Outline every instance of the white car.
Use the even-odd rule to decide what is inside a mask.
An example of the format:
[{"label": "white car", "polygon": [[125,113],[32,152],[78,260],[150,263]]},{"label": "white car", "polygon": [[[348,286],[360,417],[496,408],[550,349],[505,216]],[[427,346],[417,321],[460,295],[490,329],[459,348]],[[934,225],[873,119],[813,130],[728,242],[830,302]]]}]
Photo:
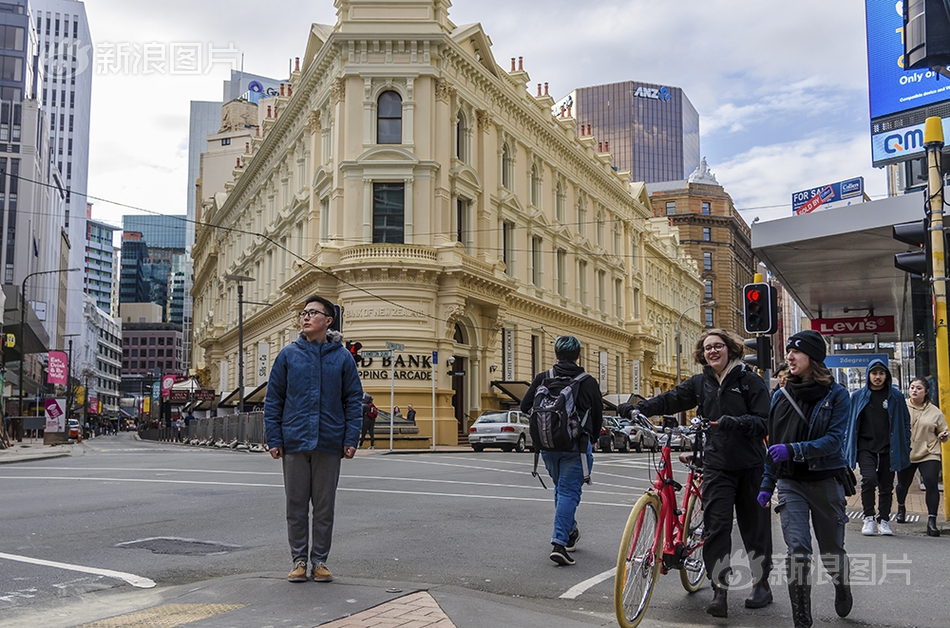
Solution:
[{"label": "white car", "polygon": [[474,451],[481,452],[487,447],[496,447],[506,451],[514,451],[523,452],[532,447],[528,416],[517,410],[491,410],[483,412],[469,429],[468,440]]},{"label": "white car", "polygon": [[623,431],[627,436],[631,447],[639,453],[646,449],[654,452],[659,450],[659,444],[658,435],[653,424],[648,420],[640,416],[636,416],[632,419],[620,419],[620,423]]}]

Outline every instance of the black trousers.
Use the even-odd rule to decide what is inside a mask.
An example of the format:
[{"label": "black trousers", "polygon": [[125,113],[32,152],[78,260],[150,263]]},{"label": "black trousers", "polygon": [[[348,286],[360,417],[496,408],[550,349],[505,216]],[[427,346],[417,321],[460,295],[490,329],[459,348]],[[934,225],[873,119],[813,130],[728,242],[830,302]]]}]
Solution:
[{"label": "black trousers", "polygon": [[731,534],[734,514],[752,571],[753,583],[767,579],[772,569],[772,547],[770,509],[761,507],[756,500],[759,491],[764,468],[760,466],[734,471],[705,468],[702,491],[703,498],[705,542],[703,548],[703,556],[707,572],[714,585],[725,587],[730,583],[732,546]]},{"label": "black trousers", "polygon": [[362,447],[363,444],[368,433],[370,438],[371,446],[375,448],[375,437],[374,432],[375,424],[375,420],[369,420],[364,417],[362,424],[362,429],[358,447]]},{"label": "black trousers", "polygon": [[941,467],[941,460],[927,460],[917,463],[912,463],[898,473],[897,491],[897,498],[898,504],[904,504],[909,489],[914,479],[915,472],[919,470],[926,490],[925,499],[929,515],[936,517],[940,501],[939,478]]},{"label": "black trousers", "polygon": [[861,497],[864,517],[875,517],[875,492],[878,492],[878,521],[888,520],[890,518],[895,473],[891,469],[890,456],[889,451],[881,453],[876,453],[866,450],[858,450],[857,455],[857,461],[861,477]]}]

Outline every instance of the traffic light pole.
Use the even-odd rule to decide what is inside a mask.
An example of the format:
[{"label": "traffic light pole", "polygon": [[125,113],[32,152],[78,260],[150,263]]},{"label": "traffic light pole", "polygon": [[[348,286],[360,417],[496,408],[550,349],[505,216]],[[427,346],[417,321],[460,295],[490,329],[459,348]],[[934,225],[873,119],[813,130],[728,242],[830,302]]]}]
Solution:
[{"label": "traffic light pole", "polygon": [[[928,160],[928,192],[930,213],[931,261],[935,316],[934,320],[939,399],[941,411],[945,414],[950,410],[950,348],[948,344],[947,299],[946,273],[944,249],[944,201],[941,165],[941,153],[944,143],[941,117],[928,117],[925,122],[924,144],[927,150]],[[950,442],[942,444],[942,465],[944,478],[950,477]],[[950,521],[950,491],[944,491],[944,502],[945,518]]]}]

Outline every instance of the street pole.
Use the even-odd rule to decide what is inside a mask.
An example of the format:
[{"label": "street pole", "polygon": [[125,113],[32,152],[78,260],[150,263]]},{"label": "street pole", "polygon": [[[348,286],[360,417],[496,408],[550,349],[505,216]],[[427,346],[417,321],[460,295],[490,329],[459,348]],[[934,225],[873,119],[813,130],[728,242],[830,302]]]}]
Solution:
[{"label": "street pole", "polygon": [[395,363],[395,350],[391,350],[390,358],[391,368],[391,388],[390,411],[390,451],[392,451],[394,447],[394,399],[395,379],[394,375]]},{"label": "street pole", "polygon": [[432,397],[432,450],[436,451],[436,367],[438,360],[438,351],[432,351],[432,370],[431,374],[432,384],[432,389],[431,393]]},{"label": "street pole", "polygon": [[709,301],[694,305],[688,308],[681,313],[677,322],[676,332],[675,336],[677,352],[676,369],[676,385],[680,384],[682,379],[681,374],[681,356],[682,352],[681,339],[681,322],[686,313],[694,309],[701,307],[708,307],[713,306],[717,303],[714,301]]},{"label": "street pole", "polygon": [[[71,268],[69,269],[58,269],[43,271],[37,271],[26,275],[23,280],[21,286],[20,321],[20,340],[19,389],[19,413],[21,424],[23,419],[26,415],[24,411],[24,372],[25,354],[26,306],[26,288],[28,280],[34,276],[59,273],[72,272],[82,270],[79,268]],[[22,442],[22,426],[19,431],[21,435],[17,442]]]},{"label": "street pole", "polygon": [[238,306],[238,381],[238,393],[239,397],[238,410],[238,414],[243,413],[244,393],[244,354],[243,331],[243,282],[255,281],[255,278],[245,275],[237,275],[227,274],[222,277],[226,280],[237,282]]},{"label": "street pole", "polygon": [[[947,294],[944,243],[944,200],[941,167],[941,153],[944,143],[941,118],[935,116],[927,118],[925,122],[924,143],[928,157],[928,190],[930,214],[929,226],[931,237],[931,270],[934,299],[934,320],[939,398],[940,408],[945,415],[950,409],[950,349],[948,345]],[[950,477],[950,441],[942,444],[942,469],[944,478]],[[945,519],[950,521],[950,491],[944,491],[944,501]]]}]

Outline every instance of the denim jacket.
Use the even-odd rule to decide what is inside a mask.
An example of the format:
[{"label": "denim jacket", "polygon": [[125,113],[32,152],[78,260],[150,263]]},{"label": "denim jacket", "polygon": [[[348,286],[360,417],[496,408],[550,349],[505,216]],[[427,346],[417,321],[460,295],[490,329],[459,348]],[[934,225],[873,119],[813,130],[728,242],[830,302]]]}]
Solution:
[{"label": "denim jacket", "polygon": [[[844,387],[834,381],[828,394],[814,409],[809,420],[808,440],[789,444],[793,451],[793,460],[797,462],[807,462],[809,469],[815,471],[831,470],[845,467],[844,443],[851,409],[850,396]],[[773,492],[776,484],[776,475],[770,458],[766,463],[761,486],[763,491]],[[777,390],[773,395],[771,405],[772,412],[780,398],[784,398],[783,390]]]}]

